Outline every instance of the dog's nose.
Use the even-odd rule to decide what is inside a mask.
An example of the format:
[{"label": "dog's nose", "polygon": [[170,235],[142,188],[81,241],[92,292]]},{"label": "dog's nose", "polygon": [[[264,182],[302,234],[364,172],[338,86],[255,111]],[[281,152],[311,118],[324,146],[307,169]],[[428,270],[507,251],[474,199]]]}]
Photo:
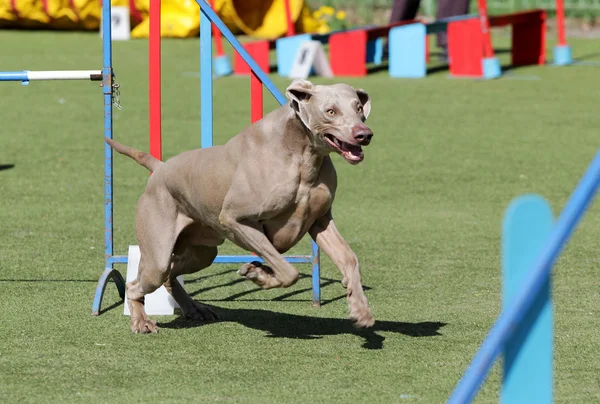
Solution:
[{"label": "dog's nose", "polygon": [[359,144],[364,145],[368,145],[371,141],[373,134],[372,130],[367,126],[363,124],[356,124],[352,130],[352,134],[354,138]]}]

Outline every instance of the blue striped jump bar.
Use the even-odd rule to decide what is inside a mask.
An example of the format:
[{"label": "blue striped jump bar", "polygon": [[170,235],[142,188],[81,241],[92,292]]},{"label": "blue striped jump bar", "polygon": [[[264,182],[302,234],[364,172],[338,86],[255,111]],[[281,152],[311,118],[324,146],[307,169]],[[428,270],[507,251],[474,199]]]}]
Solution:
[{"label": "blue striped jump bar", "polygon": [[25,71],[0,72],[0,81],[21,81],[25,86],[29,81],[62,80],[79,80],[102,81],[102,70],[69,70],[47,71]]}]

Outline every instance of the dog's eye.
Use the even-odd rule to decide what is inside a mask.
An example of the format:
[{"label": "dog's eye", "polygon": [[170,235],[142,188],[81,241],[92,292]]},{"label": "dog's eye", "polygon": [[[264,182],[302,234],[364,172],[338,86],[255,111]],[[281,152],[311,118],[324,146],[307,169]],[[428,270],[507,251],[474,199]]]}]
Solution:
[{"label": "dog's eye", "polygon": [[335,115],[335,111],[333,109],[329,109],[325,112],[327,112],[327,114],[331,115]]},{"label": "dog's eye", "polygon": [[358,107],[358,112],[362,112],[363,110],[363,108],[360,104]]}]

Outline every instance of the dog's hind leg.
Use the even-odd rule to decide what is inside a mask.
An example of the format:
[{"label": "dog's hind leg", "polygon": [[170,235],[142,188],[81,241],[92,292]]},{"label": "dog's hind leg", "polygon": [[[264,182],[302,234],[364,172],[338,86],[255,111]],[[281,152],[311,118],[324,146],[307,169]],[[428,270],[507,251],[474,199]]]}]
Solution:
[{"label": "dog's hind leg", "polygon": [[136,279],[126,284],[126,290],[131,317],[130,322],[131,330],[135,333],[158,333],[158,328],[155,322],[148,317],[144,309],[144,296],[153,292],[161,286],[168,279],[172,253],[177,237],[176,219],[177,214],[173,205],[165,198],[148,197],[145,193],[139,200],[136,213],[136,232],[140,248],[140,261]]},{"label": "dog's hind leg", "polygon": [[179,275],[193,273],[210,266],[216,257],[218,252],[217,247],[197,246],[186,245],[181,252],[176,251],[169,277],[165,281],[164,285],[167,290],[173,297],[180,307],[185,318],[196,320],[212,321],[218,319],[215,313],[206,306],[196,301],[188,294],[180,283],[176,279]]}]

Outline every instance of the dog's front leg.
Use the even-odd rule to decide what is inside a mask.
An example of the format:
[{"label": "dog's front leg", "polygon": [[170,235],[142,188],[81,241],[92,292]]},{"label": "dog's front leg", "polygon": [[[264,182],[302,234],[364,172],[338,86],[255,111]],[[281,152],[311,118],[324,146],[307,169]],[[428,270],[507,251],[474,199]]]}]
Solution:
[{"label": "dog's front leg", "polygon": [[330,210],[326,215],[316,220],[309,232],[311,236],[317,244],[331,259],[343,275],[342,284],[347,289],[347,299],[349,307],[349,315],[351,319],[355,321],[355,325],[359,327],[372,327],[375,321],[362,287],[361,277],[359,264],[356,256],[349,245],[340,234],[335,225]]},{"label": "dog's front leg", "polygon": [[254,262],[244,265],[240,270],[240,274],[265,289],[280,287],[288,287],[296,283],[299,277],[299,272],[278,252],[265,235],[259,228],[258,224],[250,220],[241,220],[235,217],[231,212],[225,210],[220,213],[219,219],[221,223],[227,230],[229,234],[228,238],[238,245],[255,253],[272,266],[270,267]]}]

